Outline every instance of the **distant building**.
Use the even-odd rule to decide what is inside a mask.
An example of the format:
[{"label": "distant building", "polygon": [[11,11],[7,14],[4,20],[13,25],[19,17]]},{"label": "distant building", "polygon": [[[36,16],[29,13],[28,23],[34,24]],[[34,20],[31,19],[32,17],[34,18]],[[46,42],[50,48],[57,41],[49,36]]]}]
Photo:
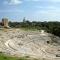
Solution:
[{"label": "distant building", "polygon": [[8,19],[7,18],[3,18],[2,20],[2,24],[4,27],[8,27]]},{"label": "distant building", "polygon": [[0,26],[5,27],[3,28],[8,28],[9,27],[8,24],[8,19],[6,18],[2,18],[2,22],[0,22]]}]

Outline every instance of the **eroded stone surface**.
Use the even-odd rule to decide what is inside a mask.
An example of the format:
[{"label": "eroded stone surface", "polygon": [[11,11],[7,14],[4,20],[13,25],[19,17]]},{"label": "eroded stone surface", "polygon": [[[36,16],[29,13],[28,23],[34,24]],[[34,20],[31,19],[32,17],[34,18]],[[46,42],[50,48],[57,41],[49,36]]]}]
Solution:
[{"label": "eroded stone surface", "polygon": [[51,35],[53,34],[49,34],[45,32],[42,33],[38,31],[23,31],[19,29],[14,30],[14,29],[10,30],[9,30],[5,32],[4,31],[0,31],[0,51],[1,51],[8,54],[12,55],[21,56],[29,55],[30,56],[37,57],[41,58],[39,57],[45,58],[49,58],[53,59],[54,58],[59,58],[60,59],[59,55],[58,57],[57,56],[55,56],[60,54],[60,45],[59,45],[56,43],[50,43],[52,42],[48,43],[46,42],[49,41],[53,41],[51,39]]}]

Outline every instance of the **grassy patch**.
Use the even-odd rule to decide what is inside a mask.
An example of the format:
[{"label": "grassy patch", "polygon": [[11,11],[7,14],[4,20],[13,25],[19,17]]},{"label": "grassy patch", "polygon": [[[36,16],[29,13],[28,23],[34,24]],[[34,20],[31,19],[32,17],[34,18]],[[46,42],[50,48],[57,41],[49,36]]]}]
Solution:
[{"label": "grassy patch", "polygon": [[6,56],[5,54],[0,53],[0,60],[17,60],[17,58],[15,57]]},{"label": "grassy patch", "polygon": [[35,58],[30,58],[29,56],[19,57],[14,57],[8,56],[2,53],[0,53],[0,60],[39,60]]},{"label": "grassy patch", "polygon": [[26,31],[40,31],[40,30],[33,28],[20,28],[21,30]]}]

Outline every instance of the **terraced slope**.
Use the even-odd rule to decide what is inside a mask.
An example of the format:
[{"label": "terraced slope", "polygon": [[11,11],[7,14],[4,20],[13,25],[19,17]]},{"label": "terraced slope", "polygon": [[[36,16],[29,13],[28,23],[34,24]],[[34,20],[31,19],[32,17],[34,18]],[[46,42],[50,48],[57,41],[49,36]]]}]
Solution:
[{"label": "terraced slope", "polygon": [[[13,30],[14,29],[10,29],[7,31],[0,31],[0,52],[3,52],[9,55],[20,56],[29,56],[39,58],[46,58],[52,60],[50,59],[58,60],[56,59],[60,60],[60,39],[59,37],[54,36],[51,34],[45,32],[33,31],[23,31],[19,29]],[[58,38],[59,40],[57,40]]]}]

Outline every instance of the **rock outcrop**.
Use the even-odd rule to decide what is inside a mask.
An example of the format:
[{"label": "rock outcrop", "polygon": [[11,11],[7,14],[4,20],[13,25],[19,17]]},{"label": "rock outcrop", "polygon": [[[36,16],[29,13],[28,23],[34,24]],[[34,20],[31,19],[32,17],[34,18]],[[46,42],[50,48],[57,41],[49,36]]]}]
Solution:
[{"label": "rock outcrop", "polygon": [[[54,35],[44,32],[42,33],[38,31],[23,31],[19,29],[13,30],[14,29],[10,30],[10,28],[7,32],[1,31],[0,32],[0,52],[3,52],[10,55],[19,56],[25,56],[25,55],[34,57],[39,58],[45,58],[50,59],[48,58],[53,59],[60,59],[60,46],[58,42],[54,42],[54,40],[55,38],[55,41],[59,41],[60,42],[60,38],[59,38],[55,36],[52,41],[52,37],[50,37]],[[59,40],[57,40],[58,38]]]}]

